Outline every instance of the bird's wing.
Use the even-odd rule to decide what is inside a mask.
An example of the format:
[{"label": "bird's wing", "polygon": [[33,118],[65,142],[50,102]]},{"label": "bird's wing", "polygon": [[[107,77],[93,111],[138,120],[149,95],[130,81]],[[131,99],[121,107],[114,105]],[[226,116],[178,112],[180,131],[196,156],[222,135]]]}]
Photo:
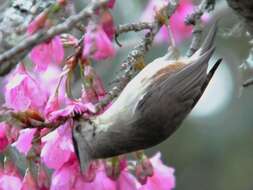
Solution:
[{"label": "bird's wing", "polygon": [[218,61],[210,72],[210,74],[207,73],[208,62],[213,53],[214,48],[210,48],[207,52],[203,54],[196,60],[192,63],[186,66],[180,71],[176,73],[166,75],[165,74],[157,80],[150,86],[147,89],[147,93],[142,97],[137,106],[136,111],[145,112],[149,111],[155,113],[155,110],[150,110],[148,106],[152,103],[157,104],[156,108],[166,109],[168,110],[160,110],[159,114],[165,111],[166,115],[170,112],[175,112],[175,108],[179,112],[183,111],[179,109],[186,109],[185,112],[189,112],[193,107],[199,99],[203,93],[214,72],[217,68],[220,61]]},{"label": "bird's wing", "polygon": [[[208,83],[210,79],[206,82],[207,78],[207,73],[208,62],[212,55],[214,50],[213,44],[217,31],[217,25],[216,21],[211,28],[199,50],[191,57],[192,63],[182,68],[178,68],[179,72],[170,73],[169,64],[168,65],[168,69],[165,68],[163,74],[148,87],[147,92],[140,100],[137,106],[137,111],[143,111],[149,109],[144,105],[151,105],[146,102],[149,101],[165,103],[167,102],[171,108],[176,109],[182,108],[176,104],[188,104],[192,102],[192,106],[190,106],[190,111],[194,105],[195,105],[199,98],[202,94],[204,90],[202,86],[205,83]],[[188,108],[188,106],[180,105]],[[172,108],[173,106],[174,104],[175,108]],[[158,93],[155,95],[151,94]]]}]

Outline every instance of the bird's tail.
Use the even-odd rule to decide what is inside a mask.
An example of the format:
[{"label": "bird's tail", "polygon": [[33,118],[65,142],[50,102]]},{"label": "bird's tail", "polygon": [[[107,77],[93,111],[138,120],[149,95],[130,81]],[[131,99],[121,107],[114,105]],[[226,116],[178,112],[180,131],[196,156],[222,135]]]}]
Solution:
[{"label": "bird's tail", "polygon": [[201,94],[200,92],[199,96],[197,96],[195,100],[194,105],[196,104],[204,92],[208,85],[214,74],[218,68],[220,64],[222,61],[221,57],[220,59],[218,59],[214,65],[208,73],[204,82],[202,86],[201,87]]}]

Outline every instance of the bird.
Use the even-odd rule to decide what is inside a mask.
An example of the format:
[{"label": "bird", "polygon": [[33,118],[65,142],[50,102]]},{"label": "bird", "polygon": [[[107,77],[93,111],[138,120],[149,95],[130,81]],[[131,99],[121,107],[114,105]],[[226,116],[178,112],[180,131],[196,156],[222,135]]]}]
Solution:
[{"label": "bird", "polygon": [[103,159],[148,148],[160,143],[172,135],[197,103],[207,86],[222,60],[218,59],[212,68],[207,73],[208,63],[213,54],[215,49],[214,44],[217,28],[217,24],[214,24],[211,28],[204,41],[198,51],[190,57],[184,57],[176,59],[170,59],[167,55],[158,58],[151,62],[128,83],[119,96],[105,112],[92,117],[87,120],[81,120],[75,123],[72,133],[74,148],[80,163],[81,171],[85,171],[90,161],[97,159]]}]

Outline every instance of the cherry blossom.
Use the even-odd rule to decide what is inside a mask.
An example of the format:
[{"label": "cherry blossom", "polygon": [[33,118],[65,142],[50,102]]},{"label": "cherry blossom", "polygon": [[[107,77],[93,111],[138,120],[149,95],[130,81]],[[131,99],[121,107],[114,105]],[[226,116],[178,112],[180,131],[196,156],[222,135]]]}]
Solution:
[{"label": "cherry blossom", "polygon": [[[55,36],[55,37],[48,41],[40,44],[33,48],[30,54],[31,59],[35,65],[35,70],[40,71],[46,71],[49,64],[59,64],[63,61],[64,57],[64,50],[63,45],[59,36]],[[31,35],[38,31],[40,29],[44,27],[45,27],[47,19],[48,19],[48,14],[47,12],[43,12],[35,18],[29,25],[27,31],[29,35]]]},{"label": "cherry blossom", "polygon": [[167,166],[162,163],[161,158],[161,153],[157,153],[155,156],[150,159],[151,162],[154,168],[154,172],[152,176],[150,177],[148,177],[146,184],[142,185],[138,190],[154,190],[152,189],[161,190],[170,190],[174,188],[175,186],[175,182],[174,169]]},{"label": "cherry blossom", "polygon": [[117,190],[119,189],[120,190],[137,190],[137,181],[136,179],[130,172],[127,168],[126,166],[125,168],[121,170],[120,174],[117,180],[116,179],[116,184]]},{"label": "cherry blossom", "polygon": [[6,105],[11,108],[12,108],[17,111],[25,111],[29,108],[36,109],[34,110],[39,110],[43,107],[45,103],[47,98],[46,94],[42,91],[37,81],[31,77],[28,73],[23,65],[24,64],[19,64],[14,72],[8,81],[5,90],[5,97]]},{"label": "cherry blossom", "polygon": [[105,10],[101,15],[100,19],[100,23],[104,31],[107,35],[110,40],[112,40],[114,37],[116,30],[114,24],[114,22],[113,17],[109,11],[110,10]]},{"label": "cherry blossom", "polygon": [[35,70],[40,71],[46,71],[49,65],[52,64],[59,64],[63,61],[64,57],[64,51],[63,46],[61,40],[59,36],[57,36],[55,37],[49,41],[38,45],[35,47],[33,49],[30,54],[30,57],[33,62],[35,65]]},{"label": "cherry blossom", "polygon": [[32,35],[33,34],[39,30],[40,29],[44,27],[46,21],[48,16],[46,12],[43,12],[37,16],[29,25],[27,29],[28,34]]},{"label": "cherry blossom", "polygon": [[72,141],[71,132],[72,122],[68,121],[56,130],[50,133],[46,136],[42,138],[42,143],[44,143],[44,145],[41,151],[41,158],[46,166],[53,169],[57,169],[61,168],[61,166],[69,160],[71,156],[74,152]]},{"label": "cherry blossom", "polygon": [[9,175],[3,175],[1,176],[0,177],[0,189],[3,190],[21,190],[22,185],[22,181],[18,177]]},{"label": "cherry blossom", "polygon": [[115,4],[116,0],[109,0],[107,4],[107,5],[109,8],[113,8]]},{"label": "cherry blossom", "polygon": [[[194,6],[191,0],[180,0],[180,3],[176,10],[176,11],[171,17],[169,21],[170,26],[175,42],[178,44],[182,42],[191,36],[192,31],[192,27],[191,26],[187,26],[185,23],[186,16],[192,13],[194,9]],[[154,20],[155,15],[157,10],[158,10],[165,5],[168,4],[168,0],[150,0],[144,12],[141,17],[141,20],[146,21]],[[164,42],[167,43],[169,39],[169,34],[167,26],[163,25],[165,26],[162,26],[159,32],[156,36],[155,41],[158,43]],[[203,20],[205,23],[209,20],[207,15],[204,15]]]},{"label": "cherry blossom", "polygon": [[5,150],[7,147],[9,143],[8,137],[7,136],[7,132],[9,128],[9,127],[6,123],[2,122],[0,124],[0,152],[6,151]]},{"label": "cherry blossom", "polygon": [[32,146],[32,142],[34,135],[36,131],[36,129],[22,129],[24,130],[20,130],[18,139],[11,145],[15,147],[20,151],[18,152],[20,152],[24,154],[24,155],[28,155],[27,154],[31,148]]},{"label": "cherry blossom", "polygon": [[[4,92],[6,109],[11,112],[16,123],[0,123],[0,152],[6,153],[13,148],[17,149],[19,154],[26,158],[29,166],[21,171],[14,163],[10,156],[5,157],[4,167],[0,168],[0,190],[7,190],[99,190],[169,190],[175,187],[174,169],[166,166],[162,162],[159,153],[152,158],[139,161],[130,161],[124,156],[115,157],[117,164],[113,163],[113,159],[99,159],[90,161],[87,171],[81,171],[79,162],[74,150],[72,138],[72,130],[78,119],[89,119],[109,108],[111,103],[97,112],[96,104],[107,95],[102,80],[93,67],[93,60],[100,61],[113,57],[117,54],[113,42],[116,30],[112,10],[115,5],[116,0],[110,0],[95,12],[94,16],[88,24],[85,31],[83,41],[70,34],[57,35],[45,42],[39,44],[30,51],[29,57],[34,65],[30,67],[20,62],[14,71],[7,77]],[[44,11],[31,22],[27,29],[28,36],[32,36],[41,29],[45,30],[51,27],[54,15],[49,12],[57,8],[65,6],[68,2],[64,0],[57,0],[56,4]],[[175,33],[176,40],[180,41],[188,37],[191,31],[183,25],[183,18],[193,7],[190,1],[182,0],[178,13],[173,16],[171,22],[173,33],[179,30],[178,37]],[[75,98],[68,94],[68,86],[73,87],[70,75],[74,73],[78,65],[82,69],[79,96]],[[145,19],[153,19],[157,10],[169,1],[166,0],[151,1]],[[74,57],[69,58],[65,53],[63,45],[68,47],[75,48]]]},{"label": "cherry blossom", "polygon": [[75,180],[77,173],[77,167],[72,163],[67,163],[63,165],[64,166],[60,168],[54,172],[52,176],[52,180],[50,189],[53,190],[63,190],[61,189],[68,190],[72,190],[75,182]]},{"label": "cherry blossom", "polygon": [[95,27],[93,26],[89,26],[85,35],[84,39],[84,43],[83,56],[84,58],[89,57],[90,57],[97,61],[102,60],[116,56],[115,55],[115,50],[113,46],[112,42],[105,32],[104,31],[100,26]]}]

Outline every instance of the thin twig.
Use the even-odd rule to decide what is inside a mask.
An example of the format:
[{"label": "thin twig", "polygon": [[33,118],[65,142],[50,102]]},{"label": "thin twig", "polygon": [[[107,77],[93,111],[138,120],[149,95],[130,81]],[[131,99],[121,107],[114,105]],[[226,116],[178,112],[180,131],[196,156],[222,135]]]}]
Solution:
[{"label": "thin twig", "polygon": [[247,87],[251,85],[253,85],[253,78],[247,80],[243,83],[243,87]]},{"label": "thin twig", "polygon": [[[68,31],[72,29],[76,24],[82,20],[83,23],[87,22],[92,15],[94,11],[108,1],[109,0],[104,0],[102,1],[97,1],[93,3],[92,3],[80,12],[77,14],[69,17],[66,21],[62,23],[52,27],[48,30],[47,31],[43,30],[38,32],[31,36],[26,38],[26,39],[16,46],[7,51],[0,55],[0,64],[7,64],[12,66],[10,67],[13,67],[29,53],[33,47],[54,37],[55,36]],[[0,71],[0,77],[4,72]]]},{"label": "thin twig", "polygon": [[153,24],[148,22],[140,22],[138,23],[133,23],[120,25],[118,26],[116,31],[116,35],[120,35],[119,34],[128,32],[133,31],[137,32],[140,31],[147,29],[151,30],[153,28]]},{"label": "thin twig", "polygon": [[[155,36],[161,28],[162,24],[158,20],[154,20],[156,21],[145,24],[150,30],[140,42],[129,54],[127,58],[123,62],[121,66],[124,73],[120,77],[120,81],[117,86],[114,87],[107,95],[107,96],[96,105],[97,111],[101,110],[105,106],[109,104],[114,98],[118,96],[123,89],[136,73],[140,71],[135,69],[135,64],[138,64],[139,60],[144,58],[144,56],[151,46],[153,42]],[[77,17],[77,15],[72,18],[70,18],[60,25],[57,25],[52,31],[52,27],[48,32],[41,32],[46,36],[52,36],[66,31],[68,27],[75,25],[80,18],[87,18],[91,15],[93,10],[94,10],[102,4],[94,4],[91,8],[87,8],[81,12],[83,13]],[[29,120],[30,123],[29,128],[55,128],[65,122],[67,119],[76,117],[76,115],[72,114],[52,123],[42,122],[33,120]],[[178,5],[178,0],[173,0],[168,4],[167,11],[167,16],[169,19],[176,9]],[[36,34],[32,39],[36,38],[41,39],[40,37],[35,37],[39,34]],[[141,25],[139,28],[143,28]]]},{"label": "thin twig", "polygon": [[122,46],[120,42],[118,41],[118,37],[120,34],[132,31],[135,31],[136,32],[148,29],[148,30],[152,30],[153,26],[152,23],[144,22],[140,22],[138,23],[134,23],[119,25],[116,30],[115,39],[116,43],[121,47]]},{"label": "thin twig", "polygon": [[188,15],[185,21],[185,24],[194,26],[192,34],[192,41],[189,49],[187,53],[188,58],[189,57],[195,53],[199,48],[200,47],[203,30],[203,28],[201,24],[201,18],[206,11],[210,11],[214,9],[215,4],[215,0],[202,0],[197,9],[190,15]]},{"label": "thin twig", "polygon": [[[123,74],[116,79],[116,81],[119,81],[118,85],[117,85],[111,90],[109,92],[105,97],[106,98],[102,99],[96,106],[98,112],[99,111],[104,107],[108,105],[113,99],[117,97],[128,83],[140,70],[138,70],[134,69],[136,64],[138,64],[140,60],[144,59],[144,55],[148,52],[151,47],[152,44],[155,36],[158,32],[163,24],[156,20],[145,25],[152,26],[150,30],[145,36],[139,44],[135,47],[133,49],[128,55],[121,65],[122,71],[123,69]],[[170,0],[166,8],[166,15],[169,19],[172,16],[176,9],[179,3],[179,0]]]}]

